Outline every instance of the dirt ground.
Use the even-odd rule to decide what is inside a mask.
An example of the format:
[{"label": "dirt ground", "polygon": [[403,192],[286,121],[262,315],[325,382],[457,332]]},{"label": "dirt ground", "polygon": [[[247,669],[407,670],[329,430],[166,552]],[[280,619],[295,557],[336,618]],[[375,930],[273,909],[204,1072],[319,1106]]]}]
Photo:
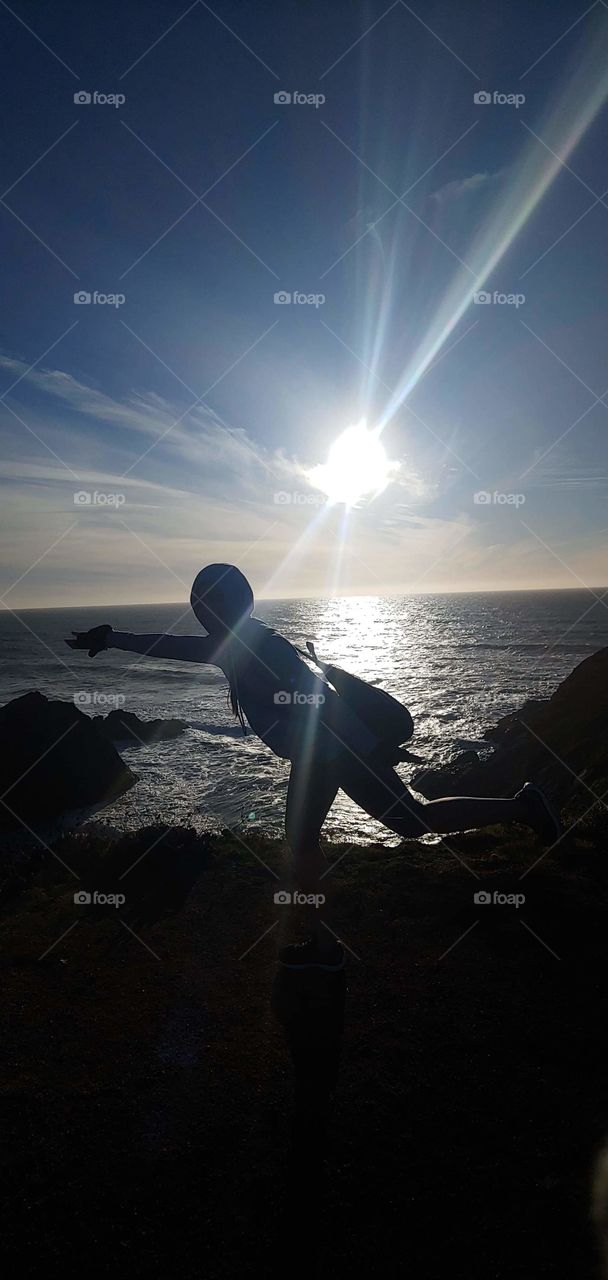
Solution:
[{"label": "dirt ground", "polygon": [[[455,838],[446,844],[349,850],[333,874],[335,927],[349,951],[345,979],[316,974],[277,979],[277,946],[305,926],[295,910],[273,904],[286,868],[281,846],[249,832],[206,839],[182,829],[145,831],[112,847],[100,837],[68,836],[47,856],[7,881],[2,919],[3,1019],[1,1092],[3,1119],[4,1248],[12,1272],[175,1277],[408,1275],[468,1280],[585,1280],[598,1275],[588,1196],[593,1159],[608,1130],[606,903],[605,847],[599,835],[582,827],[545,859],[540,848],[497,831]],[[76,905],[74,890],[125,891],[123,906]],[[525,895],[525,903],[474,903],[478,891]],[[331,861],[345,851],[337,845],[327,848]]]}]

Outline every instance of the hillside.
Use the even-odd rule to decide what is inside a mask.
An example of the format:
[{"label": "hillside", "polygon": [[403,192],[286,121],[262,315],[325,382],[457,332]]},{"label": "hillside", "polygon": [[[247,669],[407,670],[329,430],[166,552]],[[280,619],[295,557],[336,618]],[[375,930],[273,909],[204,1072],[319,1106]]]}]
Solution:
[{"label": "hillside", "polygon": [[[74,878],[55,857],[46,856],[28,883],[15,886],[3,919],[5,1044],[10,1046],[2,1071],[9,1201],[3,1241],[12,1259],[29,1243],[34,1275],[65,1262],[65,1235],[71,1239],[68,1275],[95,1266],[94,1274],[233,1276],[250,1268],[252,1252],[261,1275],[378,1275],[378,1242],[390,1236],[391,1250],[417,1273],[465,1278],[592,1276],[593,1243],[587,1219],[590,1164],[607,1126],[605,1075],[607,1021],[605,827],[587,820],[557,850],[534,866],[541,849],[498,830],[431,846],[412,843],[393,851],[374,846],[349,852],[336,871],[335,927],[350,950],[342,1044],[343,990],[319,979],[277,989],[276,950],[284,925],[272,897],[284,865],[282,847],[243,832],[206,841],[184,830],[148,830],[111,847],[99,837],[67,837],[54,852],[89,885],[126,892],[124,908],[74,906]],[[525,894],[524,906],[474,905],[478,889]],[[121,881],[118,877],[156,840],[155,848]],[[338,1088],[331,1091],[339,1054]]]},{"label": "hillside", "polygon": [[591,1165],[608,1128],[606,1088],[608,981],[605,958],[608,911],[606,806],[603,801],[606,651],[580,666],[548,703],[529,705],[498,728],[496,756],[476,770],[505,778],[534,726],[551,786],[567,775],[564,838],[548,852],[521,829],[491,829],[434,842],[360,846],[326,845],[334,891],[333,922],[348,952],[346,975],[290,974],[277,969],[277,949],[304,928],[296,909],[276,906],[273,895],[289,876],[284,846],[247,828],[204,836],[186,828],[151,828],[117,839],[99,827],[70,835],[8,863],[2,886],[4,1180],[8,1190],[2,1231],[9,1264],[27,1253],[32,1274],[157,1275],[232,1277],[239,1274],[345,1277],[410,1273],[461,1280],[592,1280],[597,1268],[589,1214]]}]

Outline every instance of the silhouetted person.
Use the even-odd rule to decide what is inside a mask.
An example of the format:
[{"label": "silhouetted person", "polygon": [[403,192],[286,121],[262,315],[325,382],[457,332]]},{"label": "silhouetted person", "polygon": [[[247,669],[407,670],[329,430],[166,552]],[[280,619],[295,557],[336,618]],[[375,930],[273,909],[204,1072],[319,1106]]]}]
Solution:
[{"label": "silhouetted person", "polygon": [[[110,648],[156,657],[219,666],[228,680],[231,709],[246,732],[245,721],[276,755],[291,760],[285,822],[296,881],[304,895],[325,899],[327,862],[320,846],[321,827],[340,788],[369,815],[403,838],[415,838],[430,832],[443,834],[499,824],[522,823],[550,843],[560,835],[560,823],[543,794],[528,782],[513,798],[452,797],[424,803],[413,796],[392,765],[386,763],[382,742],[328,683],[313,673],[292,643],[253,616],[254,598],[250,584],[234,565],[210,564],[197,575],[191,591],[191,608],[208,635],[134,634],[114,631],[110,625],[99,626],[66,642],[74,649],[88,650],[90,657]],[[323,905],[314,911],[313,937],[303,943],[282,949],[281,960],[286,966],[337,969],[344,964],[343,949],[325,923]]]}]

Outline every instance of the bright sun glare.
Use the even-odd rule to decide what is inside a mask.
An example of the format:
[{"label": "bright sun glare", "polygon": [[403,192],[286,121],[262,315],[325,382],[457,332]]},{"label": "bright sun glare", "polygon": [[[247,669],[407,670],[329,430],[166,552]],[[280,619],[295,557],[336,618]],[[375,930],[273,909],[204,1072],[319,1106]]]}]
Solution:
[{"label": "bright sun glare", "polygon": [[386,486],[395,467],[389,460],[376,431],[369,430],[364,419],[359,424],[351,426],[344,430],[331,446],[327,462],[312,469],[307,474],[309,481],[328,496],[333,503],[345,503],[349,507],[366,495],[377,496]]}]

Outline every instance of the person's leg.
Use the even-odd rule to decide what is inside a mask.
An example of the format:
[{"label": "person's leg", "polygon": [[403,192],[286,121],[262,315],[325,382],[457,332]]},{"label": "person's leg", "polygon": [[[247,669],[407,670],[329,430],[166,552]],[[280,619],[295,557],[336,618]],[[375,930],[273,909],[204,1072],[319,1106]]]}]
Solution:
[{"label": "person's leg", "polygon": [[487,826],[508,824],[515,822],[528,826],[528,812],[517,798],[510,799],[470,797],[450,797],[428,802],[422,805],[422,817],[430,832],[442,834],[480,828]]},{"label": "person's leg", "polygon": [[310,906],[311,932],[320,955],[328,955],[336,948],[332,932],[324,927],[328,915],[329,877],[324,877],[328,864],[320,845],[321,829],[337,793],[339,784],[334,769],[330,763],[300,761],[292,763],[288,788],[285,821],[286,835],[291,854],[295,886],[304,894],[325,897],[320,907]]},{"label": "person's leg", "polygon": [[535,802],[534,796],[520,793],[512,799],[475,797],[449,797],[428,802],[417,801],[394,769],[385,767],[377,768],[353,757],[343,757],[340,787],[372,817],[405,838],[419,836],[425,833],[445,834],[500,824],[521,823],[540,833],[549,832],[550,823],[540,804]]}]

